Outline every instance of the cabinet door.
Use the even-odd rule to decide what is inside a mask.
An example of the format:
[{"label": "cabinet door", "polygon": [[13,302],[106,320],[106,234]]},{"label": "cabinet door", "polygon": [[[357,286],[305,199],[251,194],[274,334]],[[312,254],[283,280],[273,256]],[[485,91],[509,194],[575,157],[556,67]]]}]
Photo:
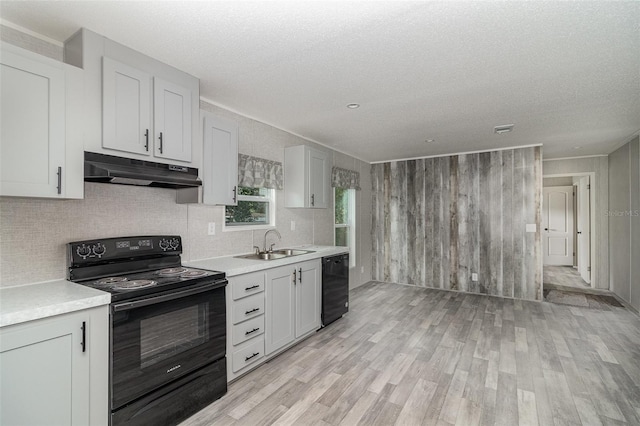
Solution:
[{"label": "cabinet door", "polygon": [[169,82],[156,77],[154,81],[154,128],[155,132],[154,155],[158,157],[188,162],[192,160],[191,107],[191,91],[187,88]]},{"label": "cabinet door", "polygon": [[0,349],[0,424],[42,425],[46,424],[67,425],[89,425],[89,354],[82,351],[82,336],[83,316],[77,314],[46,320],[36,321],[31,325],[1,333]]},{"label": "cabinet door", "polygon": [[64,195],[61,183],[65,169],[65,79],[63,66],[45,58],[41,60],[21,55],[3,48],[1,57],[0,74],[0,195],[16,196],[59,197]]},{"label": "cabinet door", "polygon": [[153,133],[151,127],[151,76],[137,69],[118,62],[107,57],[103,57],[103,147],[111,149],[140,154],[150,155]]},{"label": "cabinet door", "polygon": [[266,322],[265,329],[265,353],[268,355],[287,345],[294,340],[295,336],[294,327],[294,311],[295,295],[293,279],[294,266],[286,266],[279,268],[275,268],[268,271],[267,276],[265,318]]},{"label": "cabinet door", "polygon": [[238,126],[235,122],[210,115],[203,115],[204,127],[203,190],[203,204],[218,205],[237,205],[238,155]]},{"label": "cabinet door", "polygon": [[296,322],[295,337],[298,338],[310,332],[320,328],[321,322],[321,268],[319,259],[294,265],[298,268],[298,282],[296,286]]},{"label": "cabinet door", "polygon": [[309,191],[309,207],[316,208],[327,208],[329,205],[329,166],[327,153],[309,148],[307,155]]}]

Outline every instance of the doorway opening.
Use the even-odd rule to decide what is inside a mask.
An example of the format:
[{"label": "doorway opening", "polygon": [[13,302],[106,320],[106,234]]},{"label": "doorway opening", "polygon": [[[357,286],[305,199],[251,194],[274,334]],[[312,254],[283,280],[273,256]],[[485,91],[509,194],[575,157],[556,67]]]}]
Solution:
[{"label": "doorway opening", "polygon": [[595,288],[594,271],[595,262],[594,255],[594,206],[593,193],[591,189],[594,177],[594,173],[583,173],[581,174],[551,175],[543,176],[542,230],[543,252],[543,286],[550,285],[579,288]]}]

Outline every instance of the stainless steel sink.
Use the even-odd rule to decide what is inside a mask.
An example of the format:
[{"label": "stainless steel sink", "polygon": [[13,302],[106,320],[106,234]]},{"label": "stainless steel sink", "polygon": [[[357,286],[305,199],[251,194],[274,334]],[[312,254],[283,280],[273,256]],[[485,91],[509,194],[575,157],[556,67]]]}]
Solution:
[{"label": "stainless steel sink", "polygon": [[306,250],[292,249],[281,249],[279,250],[274,250],[273,253],[278,254],[282,254],[286,256],[293,256],[305,254],[309,253],[313,253],[313,251]]},{"label": "stainless steel sink", "polygon": [[237,258],[241,258],[253,260],[273,260],[285,258],[315,252],[310,250],[288,249],[281,249],[279,250],[275,250],[271,252],[265,252],[246,254],[247,255],[234,256]]}]

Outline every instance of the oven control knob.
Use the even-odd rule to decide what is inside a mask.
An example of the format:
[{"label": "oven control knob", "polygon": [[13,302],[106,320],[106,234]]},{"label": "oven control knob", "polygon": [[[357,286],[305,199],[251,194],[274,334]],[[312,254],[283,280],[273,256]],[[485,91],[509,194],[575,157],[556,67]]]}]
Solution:
[{"label": "oven control knob", "polygon": [[173,250],[175,250],[179,247],[180,243],[178,239],[176,238],[172,238],[170,242],[170,245]]},{"label": "oven control knob", "polygon": [[89,247],[84,244],[81,244],[83,245],[77,247],[76,251],[77,255],[81,257],[82,259],[86,259],[91,253],[91,251],[90,247]]},{"label": "oven control knob", "polygon": [[92,250],[95,255],[99,257],[100,257],[106,252],[106,248],[103,244],[99,243],[98,243],[92,247]]},{"label": "oven control knob", "polygon": [[159,242],[159,247],[164,251],[168,250],[170,247],[170,242],[165,239],[161,239]]}]

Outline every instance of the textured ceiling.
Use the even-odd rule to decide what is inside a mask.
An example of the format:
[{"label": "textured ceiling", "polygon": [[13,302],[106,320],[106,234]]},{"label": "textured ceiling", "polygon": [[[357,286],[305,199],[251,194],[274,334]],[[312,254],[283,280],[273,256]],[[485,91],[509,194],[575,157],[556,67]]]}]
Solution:
[{"label": "textured ceiling", "polygon": [[[62,42],[83,26],[201,78],[201,96],[225,107],[368,161],[378,161],[544,143],[544,158],[607,154],[640,130],[640,2],[257,2],[59,1],[0,1],[0,18]],[[516,124],[512,134],[495,135],[494,125]],[[348,103],[361,103],[360,109],[346,109]]]}]

